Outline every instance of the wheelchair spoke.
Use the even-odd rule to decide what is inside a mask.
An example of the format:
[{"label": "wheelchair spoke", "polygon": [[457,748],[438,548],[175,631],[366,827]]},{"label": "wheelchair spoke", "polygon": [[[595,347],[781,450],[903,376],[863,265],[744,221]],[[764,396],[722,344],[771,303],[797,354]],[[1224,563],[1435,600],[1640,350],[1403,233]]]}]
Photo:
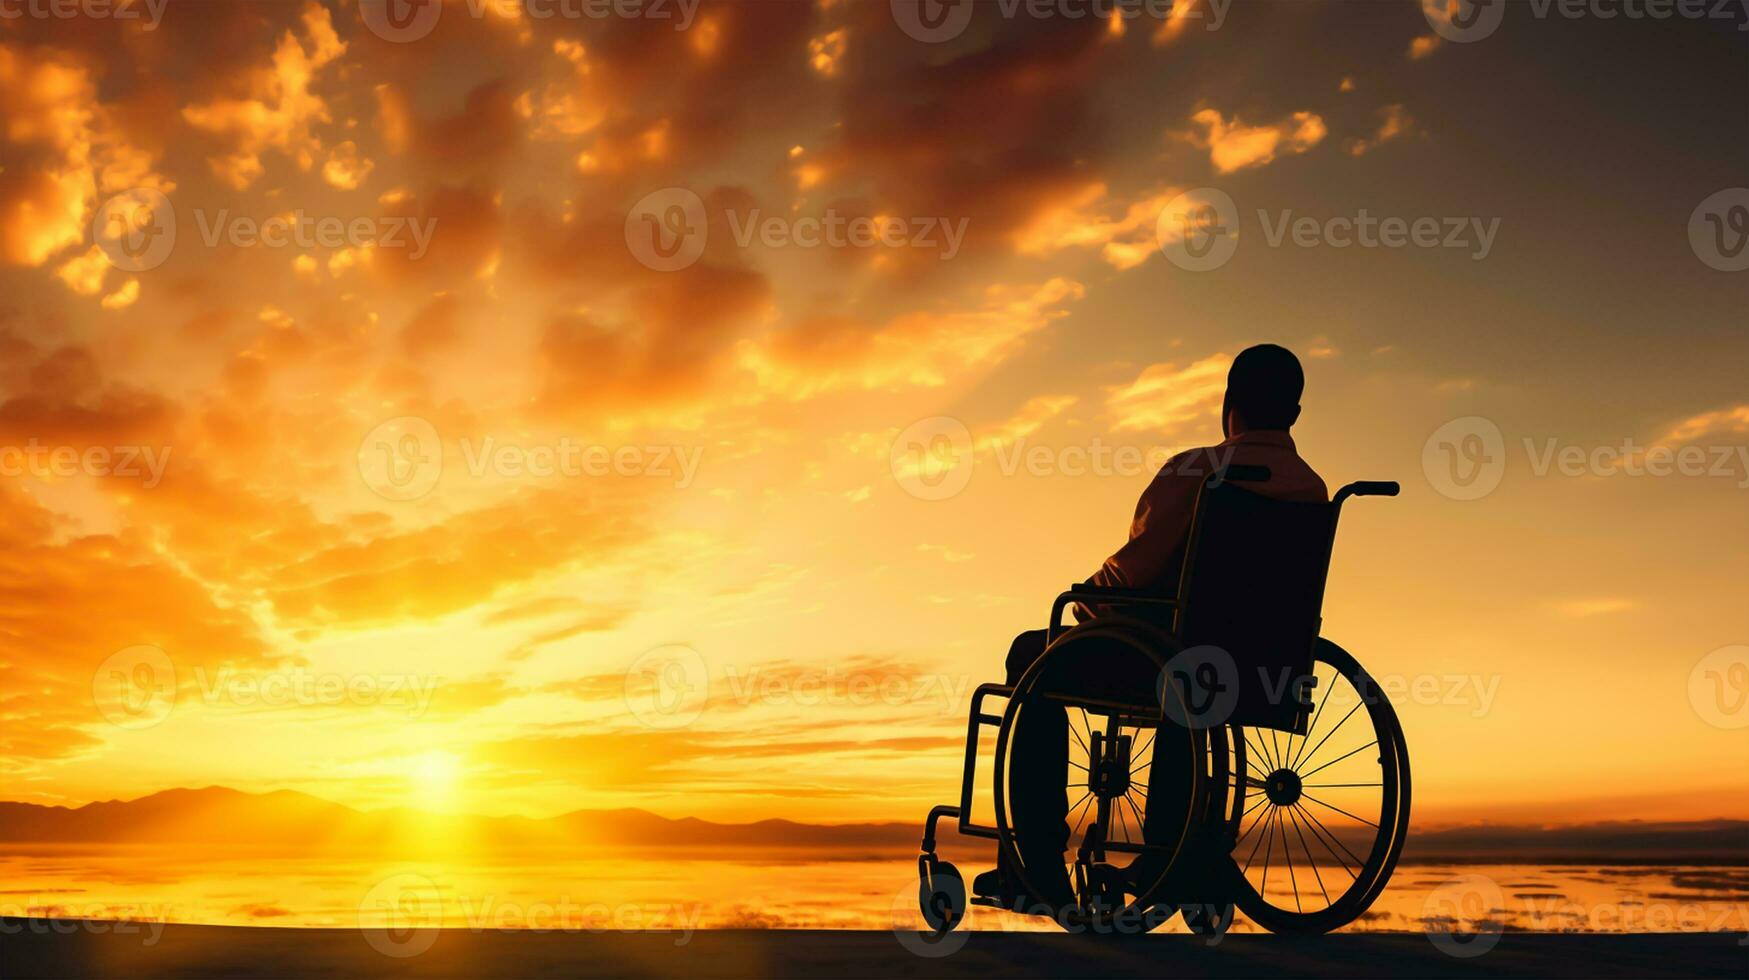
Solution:
[{"label": "wheelchair spoke", "polygon": [[1153,742],[1155,733],[1154,729],[1149,729],[1147,733],[1147,739],[1141,746],[1132,748],[1131,756],[1132,760],[1143,757],[1143,754]]},{"label": "wheelchair spoke", "polygon": [[1078,804],[1071,808],[1074,814],[1074,818],[1071,824],[1071,828],[1078,828],[1084,825],[1084,816],[1089,809],[1092,801],[1092,794],[1090,790],[1082,799],[1088,802]]},{"label": "wheelchair spoke", "polygon": [[[1340,722],[1325,735],[1310,752],[1306,753],[1302,763],[1308,765],[1317,752],[1346,722],[1364,703],[1357,703],[1343,718]],[[1298,762],[1294,768],[1298,772]],[[1305,774],[1301,774],[1303,779]]]},{"label": "wheelchair spoke", "polygon": [[1268,797],[1259,797],[1255,803],[1254,803],[1243,812],[1241,818],[1248,816],[1259,807],[1269,803]]},{"label": "wheelchair spoke", "polygon": [[1374,740],[1363,745],[1309,772],[1302,775],[1302,779],[1321,770],[1344,760],[1370,747],[1378,746],[1377,738]]},{"label": "wheelchair spoke", "polygon": [[1120,799],[1129,806],[1134,816],[1139,835],[1142,843],[1146,843],[1145,832],[1145,818],[1141,808],[1137,806],[1134,800],[1126,795]]},{"label": "wheelchair spoke", "polygon": [[1304,798],[1341,814],[1377,830],[1379,829],[1379,825],[1371,821],[1366,820],[1338,807],[1334,806],[1305,793]]},{"label": "wheelchair spoke", "polygon": [[1327,905],[1334,904],[1330,898],[1322,880],[1315,858],[1307,844],[1302,826],[1296,813],[1290,812],[1289,816],[1292,820],[1298,837],[1307,857],[1315,878]]},{"label": "wheelchair spoke", "polygon": [[1274,837],[1273,829],[1275,822],[1279,820],[1280,808],[1274,808],[1276,818],[1265,831],[1265,837],[1267,842],[1265,846],[1265,857],[1262,872],[1262,879],[1257,892],[1267,900],[1267,880],[1270,867],[1273,849]]},{"label": "wheelchair spoke", "polygon": [[[1074,736],[1084,752],[1091,758],[1091,751],[1086,741],[1080,735],[1071,722],[1068,726],[1070,733]],[[1084,725],[1091,733],[1091,728],[1086,718],[1086,714],[1084,709],[1080,709],[1082,714]]]},{"label": "wheelchair spoke", "polygon": [[1302,815],[1308,818],[1304,826],[1312,832],[1312,838],[1318,840],[1321,846],[1353,880],[1358,880],[1358,875],[1356,871],[1351,869],[1348,862],[1326,839],[1320,832],[1319,827],[1310,819],[1310,815],[1296,805],[1294,809],[1297,818]]},{"label": "wheelchair spoke", "polygon": [[1369,782],[1367,783],[1349,783],[1327,784],[1311,784],[1307,783],[1302,785],[1302,789],[1319,788],[1351,788],[1374,787],[1381,787],[1384,785],[1379,782]]},{"label": "wheelchair spoke", "polygon": [[[1267,824],[1273,817],[1276,809],[1272,806],[1252,824],[1251,830],[1255,830],[1260,823],[1266,825],[1265,837],[1267,835]],[[1243,870],[1248,870],[1263,842],[1263,837],[1259,837],[1253,846],[1253,850],[1248,856]]]},{"label": "wheelchair spoke", "polygon": [[[1272,810],[1266,810],[1257,817],[1244,830],[1235,841],[1235,852],[1238,848],[1238,844],[1252,833],[1268,816]],[[1258,804],[1253,806],[1253,810],[1259,805],[1265,805],[1269,802],[1265,799]],[[1248,810],[1244,816],[1249,816],[1252,811]]]},{"label": "wheelchair spoke", "polygon": [[[1272,768],[1276,768],[1274,762],[1267,752],[1259,745],[1256,749],[1256,754],[1262,758],[1263,762],[1269,764]],[[1251,746],[1250,735],[1249,729],[1245,734],[1246,742],[1247,746]],[[1260,768],[1258,770],[1261,775],[1268,775],[1267,771]],[[1251,763],[1250,753],[1247,753],[1247,762]]]},{"label": "wheelchair spoke", "polygon": [[[1326,827],[1311,812],[1295,803],[1295,808],[1300,814],[1310,820],[1315,829],[1314,834],[1321,830],[1327,839],[1327,844],[1333,844],[1349,859],[1353,860],[1354,866],[1358,869],[1364,870],[1366,863],[1357,857]],[[1352,876],[1358,880],[1358,872],[1350,872]],[[1336,850],[1332,848],[1331,853],[1335,854]],[[1345,870],[1348,863],[1343,862]]]},{"label": "wheelchair spoke", "polygon": [[1083,802],[1093,795],[1090,789],[1083,792],[1082,796],[1078,798],[1075,802],[1070,805],[1068,809],[1070,813],[1074,813],[1077,809],[1083,805]]},{"label": "wheelchair spoke", "polygon": [[1297,885],[1297,877],[1294,872],[1289,843],[1285,833],[1287,820],[1278,821],[1278,830],[1282,838],[1284,854],[1283,858],[1290,876],[1290,883],[1293,889],[1297,911],[1304,913]]},{"label": "wheelchair spoke", "polygon": [[[1305,748],[1316,729],[1317,723],[1325,706],[1328,702],[1330,695],[1334,689],[1337,675],[1333,672],[1325,691],[1301,744],[1300,753],[1304,754]],[[1300,761],[1300,756],[1296,754],[1289,768],[1296,769]]]},{"label": "wheelchair spoke", "polygon": [[1247,766],[1258,773],[1261,776],[1267,777],[1269,773],[1257,766],[1250,755],[1247,753],[1246,760]]}]

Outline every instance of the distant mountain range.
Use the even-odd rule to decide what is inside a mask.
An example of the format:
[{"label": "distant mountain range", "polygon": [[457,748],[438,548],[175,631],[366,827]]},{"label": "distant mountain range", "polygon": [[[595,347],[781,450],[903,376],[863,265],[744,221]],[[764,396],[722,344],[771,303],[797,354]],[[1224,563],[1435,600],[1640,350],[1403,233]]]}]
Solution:
[{"label": "distant mountain range", "polygon": [[225,845],[343,850],[445,850],[464,844],[475,850],[551,847],[555,843],[586,850],[637,847],[683,847],[849,849],[891,849],[906,841],[914,848],[922,827],[896,823],[813,825],[778,819],[741,824],[717,823],[694,818],[670,819],[639,809],[581,810],[545,819],[444,814],[404,808],[364,811],[294,791],[254,794],[217,786],[200,789],[172,789],[133,800],[96,802],[73,808],[0,801],[0,843],[143,843]]},{"label": "distant mountain range", "polygon": [[[173,789],[132,800],[96,802],[73,808],[0,801],[0,845],[81,843],[221,846],[290,853],[444,853],[464,848],[475,853],[555,848],[572,852],[681,848],[691,852],[739,852],[793,849],[846,858],[914,853],[922,823],[807,824],[777,819],[746,823],[720,823],[693,818],[669,819],[640,809],[580,810],[547,819],[439,814],[404,808],[364,811],[290,790],[255,794],[217,786],[200,789]],[[1404,860],[1414,862],[1749,864],[1749,820],[1720,819],[1688,822],[1604,822],[1552,827],[1485,825],[1412,832]],[[943,844],[952,847],[956,836],[944,825]]]}]

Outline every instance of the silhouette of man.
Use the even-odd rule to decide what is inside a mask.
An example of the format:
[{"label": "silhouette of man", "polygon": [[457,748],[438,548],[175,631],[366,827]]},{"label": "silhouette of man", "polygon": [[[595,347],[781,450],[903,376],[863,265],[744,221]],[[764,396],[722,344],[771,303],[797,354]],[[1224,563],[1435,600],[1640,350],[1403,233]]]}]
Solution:
[{"label": "silhouette of man", "polygon": [[[1223,443],[1191,450],[1171,458],[1141,494],[1126,542],[1087,580],[1089,584],[1175,595],[1199,490],[1214,471],[1231,463],[1269,468],[1264,481],[1234,481],[1237,486],[1274,498],[1308,502],[1328,502],[1327,485],[1298,454],[1289,430],[1300,416],[1304,374],[1298,358],[1284,347],[1266,343],[1242,350],[1230,367],[1222,410]],[[1074,899],[1062,853],[1069,844],[1067,780],[1085,781],[1086,774],[1068,767],[1069,722],[1061,705],[1029,705],[1016,729],[1011,757],[1026,767],[1011,776],[1011,821],[1029,881],[1054,907],[1067,907]],[[1146,840],[1163,840],[1176,829],[1162,826],[1163,814],[1182,814],[1184,807],[1172,795],[1187,786],[1190,777],[1174,778],[1166,767],[1184,763],[1188,733],[1169,724],[1154,741],[1150,796],[1143,832]],[[1048,631],[1033,629],[1015,638],[1006,660],[1007,682],[1014,685],[1045,649]],[[973,891],[1012,901],[1020,888],[1004,868],[977,876]],[[1101,609],[1075,606],[1076,619],[1083,622],[1098,615]]]}]

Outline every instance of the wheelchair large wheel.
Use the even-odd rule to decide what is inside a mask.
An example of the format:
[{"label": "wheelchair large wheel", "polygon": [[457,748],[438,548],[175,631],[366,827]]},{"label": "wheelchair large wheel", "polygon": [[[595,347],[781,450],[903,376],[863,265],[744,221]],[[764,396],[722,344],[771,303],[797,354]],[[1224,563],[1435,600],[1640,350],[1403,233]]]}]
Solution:
[{"label": "wheelchair large wheel", "polygon": [[1233,856],[1236,904],[1252,921],[1276,933],[1325,933],[1351,923],[1365,913],[1389,880],[1405,842],[1410,806],[1409,758],[1401,727],[1389,700],[1348,652],[1320,638],[1316,647],[1315,668],[1317,705],[1305,736],[1267,729],[1245,728],[1238,740],[1233,790],[1245,806]]},{"label": "wheelchair large wheel", "polygon": [[[1004,865],[1013,869],[1016,887],[1027,908],[1049,910],[1065,927],[1085,926],[1097,932],[1144,932],[1168,920],[1178,910],[1163,898],[1174,868],[1210,806],[1209,787],[1225,783],[1225,764],[1218,783],[1209,778],[1207,733],[1178,727],[1159,708],[1157,680],[1172,647],[1168,637],[1146,621],[1105,617],[1063,633],[1016,683],[998,733],[993,770],[995,812]],[[1018,842],[1033,834],[1048,838],[1062,834],[1052,806],[1048,817],[1031,823],[1021,799],[1031,792],[1047,792],[1053,784],[1063,795],[1068,833],[1061,866],[1029,867]],[[1036,724],[1061,725],[1056,743],[1067,751],[1038,752],[1039,744],[1015,733]],[[1064,912],[1060,889],[1048,886],[1067,881],[1074,904]],[[1028,758],[1016,745],[1029,745],[1041,758]]]}]

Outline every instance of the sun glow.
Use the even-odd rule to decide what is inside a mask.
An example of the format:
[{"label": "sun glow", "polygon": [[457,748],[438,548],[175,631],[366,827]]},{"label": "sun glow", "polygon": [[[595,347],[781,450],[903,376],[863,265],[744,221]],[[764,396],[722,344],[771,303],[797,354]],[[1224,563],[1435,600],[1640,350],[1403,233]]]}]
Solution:
[{"label": "sun glow", "polygon": [[451,752],[433,751],[410,757],[403,764],[413,804],[423,809],[444,810],[452,808],[457,801],[462,772],[462,760]]}]

